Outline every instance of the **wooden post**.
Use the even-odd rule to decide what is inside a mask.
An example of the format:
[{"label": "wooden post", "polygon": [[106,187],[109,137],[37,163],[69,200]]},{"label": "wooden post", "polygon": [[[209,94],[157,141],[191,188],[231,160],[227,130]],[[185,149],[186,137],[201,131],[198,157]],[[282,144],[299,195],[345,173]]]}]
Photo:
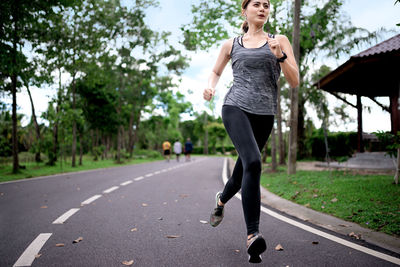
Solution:
[{"label": "wooden post", "polygon": [[358,141],[357,148],[358,152],[364,152],[363,140],[362,135],[363,131],[362,126],[362,108],[361,95],[357,95],[357,103],[358,121],[358,133],[357,137]]},{"label": "wooden post", "polygon": [[400,118],[399,101],[399,91],[397,90],[396,89],[394,94],[390,96],[391,118],[391,129],[393,134],[396,134],[400,129]]}]

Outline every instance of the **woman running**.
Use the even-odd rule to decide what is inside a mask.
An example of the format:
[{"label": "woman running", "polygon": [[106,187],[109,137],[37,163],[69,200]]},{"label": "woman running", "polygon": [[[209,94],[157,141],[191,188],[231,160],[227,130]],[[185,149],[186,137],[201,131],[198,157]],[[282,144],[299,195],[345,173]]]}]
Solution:
[{"label": "woman running", "polygon": [[283,35],[274,35],[264,32],[264,27],[270,12],[270,0],[242,0],[242,14],[245,18],[242,28],[243,35],[226,41],[223,45],[208,81],[208,86],[203,93],[204,100],[210,101],[215,94],[215,88],[226,65],[231,59],[233,74],[233,85],[225,96],[222,111],[222,118],[226,129],[239,155],[231,177],[226,184],[223,191],[216,194],[216,206],[210,217],[210,224],[215,227],[221,223],[224,215],[224,206],[241,188],[242,204],[247,230],[247,252],[249,256],[249,262],[256,263],[262,262],[261,255],[266,249],[266,242],[259,232],[260,204],[260,190],[261,158],[260,153],[268,138],[272,129],[277,108],[277,84],[281,70],[289,84],[293,88],[299,85],[299,73],[291,45],[287,37]]}]

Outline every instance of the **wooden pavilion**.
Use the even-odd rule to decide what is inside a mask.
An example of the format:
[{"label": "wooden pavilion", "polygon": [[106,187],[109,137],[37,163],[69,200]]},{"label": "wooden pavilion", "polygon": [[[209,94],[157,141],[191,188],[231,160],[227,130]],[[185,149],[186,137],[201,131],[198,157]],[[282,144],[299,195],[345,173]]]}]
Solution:
[{"label": "wooden pavilion", "polygon": [[[358,151],[363,153],[362,108],[361,97],[368,97],[391,114],[391,129],[393,133],[397,133],[400,129],[400,108],[399,104],[400,88],[400,34],[397,35],[351,57],[343,64],[322,78],[314,84],[317,88],[328,92],[358,110]],[[357,104],[352,104],[337,93],[343,93],[357,96]],[[390,107],[385,106],[378,102],[375,97],[390,97]]]}]

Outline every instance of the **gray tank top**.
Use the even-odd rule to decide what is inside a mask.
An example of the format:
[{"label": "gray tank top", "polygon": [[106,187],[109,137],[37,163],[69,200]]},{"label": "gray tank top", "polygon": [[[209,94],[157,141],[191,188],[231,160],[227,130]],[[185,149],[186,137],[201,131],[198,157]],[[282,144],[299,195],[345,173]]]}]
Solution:
[{"label": "gray tank top", "polygon": [[[229,105],[236,106],[247,112],[262,115],[275,115],[277,108],[277,84],[280,74],[281,69],[276,57],[271,51],[267,43],[258,48],[245,48],[242,43],[242,36],[234,38],[231,54],[231,59],[233,74],[233,85],[227,93],[224,100],[224,105]],[[274,35],[268,35],[273,39]]]}]

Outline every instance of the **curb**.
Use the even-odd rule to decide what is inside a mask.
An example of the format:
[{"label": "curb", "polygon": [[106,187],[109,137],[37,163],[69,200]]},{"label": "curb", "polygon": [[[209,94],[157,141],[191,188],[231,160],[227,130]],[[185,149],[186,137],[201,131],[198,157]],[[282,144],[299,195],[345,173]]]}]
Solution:
[{"label": "curb", "polygon": [[[369,243],[400,254],[400,239],[383,233],[374,231],[370,229],[364,228],[354,223],[345,221],[330,215],[318,212],[280,197],[270,192],[260,185],[261,193],[261,201],[262,203],[289,215],[318,226],[335,232],[347,236],[352,232],[361,236],[362,239]],[[224,168],[228,177],[231,175],[235,163],[232,158],[227,158]]]}]

